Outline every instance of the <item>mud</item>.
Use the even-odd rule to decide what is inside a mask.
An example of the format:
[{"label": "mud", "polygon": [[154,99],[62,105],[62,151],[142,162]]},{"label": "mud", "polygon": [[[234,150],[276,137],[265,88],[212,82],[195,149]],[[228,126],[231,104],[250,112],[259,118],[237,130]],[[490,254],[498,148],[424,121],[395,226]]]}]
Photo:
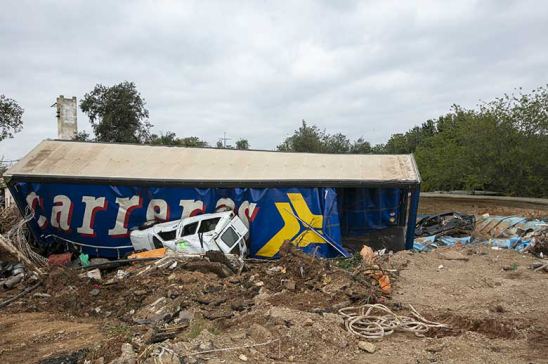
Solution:
[{"label": "mud", "polygon": [[[223,278],[213,272],[188,270],[189,265],[179,264],[175,267],[158,269],[152,264],[121,267],[128,275],[122,279],[116,279],[117,269],[103,270],[101,282],[79,277],[80,271],[54,267],[41,286],[32,293],[4,308],[0,317],[0,362],[31,362],[77,357],[76,361],[108,362],[120,356],[122,344],[127,344],[142,363],[165,362],[177,357],[183,362],[241,362],[241,354],[251,363],[273,362],[375,362],[392,363],[467,362],[512,363],[543,362],[548,356],[548,323],[546,313],[548,285],[546,273],[532,271],[529,267],[537,258],[512,251],[496,251],[480,244],[425,253],[401,252],[376,259],[375,266],[365,266],[355,259],[348,261],[328,261],[315,259],[292,250],[284,251],[280,260],[268,262],[250,262],[242,273]],[[367,302],[382,302],[400,314],[407,314],[410,303],[428,319],[447,323],[449,328],[429,332],[425,338],[398,332],[375,343],[376,351],[371,354],[357,348],[360,340],[345,330],[341,316],[337,314],[339,308]],[[375,277],[379,271],[389,275],[394,290],[391,295],[382,295]],[[447,260],[445,251],[465,255],[469,260]],[[17,293],[20,288],[0,293],[0,300]]]}]

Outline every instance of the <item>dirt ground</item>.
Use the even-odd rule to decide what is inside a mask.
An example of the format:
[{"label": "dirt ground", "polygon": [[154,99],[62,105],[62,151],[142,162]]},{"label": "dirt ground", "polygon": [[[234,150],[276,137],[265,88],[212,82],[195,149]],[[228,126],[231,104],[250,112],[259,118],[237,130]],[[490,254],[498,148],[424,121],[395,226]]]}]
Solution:
[{"label": "dirt ground", "polygon": [[[79,271],[56,267],[52,269],[39,288],[0,310],[0,363],[7,363],[126,363],[216,363],[311,362],[328,363],[548,363],[548,273],[530,270],[530,265],[540,259],[529,254],[493,249],[484,245],[471,245],[466,247],[441,248],[429,253],[400,252],[378,258],[375,264],[366,267],[356,258],[346,261],[322,261],[287,250],[281,260],[270,262],[248,262],[248,269],[239,274],[227,274],[193,262],[173,264],[162,268],[149,262],[150,270],[141,264],[102,271],[101,281],[78,276]],[[372,354],[359,348],[360,339],[346,331],[338,308],[376,302],[383,303],[399,315],[410,315],[409,304],[429,320],[445,323],[450,327],[431,330],[423,338],[402,331],[372,342],[376,349]],[[383,294],[375,277],[379,272],[388,275],[392,283],[392,294]],[[22,284],[17,288],[0,292],[0,302],[20,292],[26,286]]]},{"label": "dirt ground", "polygon": [[508,200],[459,198],[454,196],[440,196],[430,197],[421,195],[419,206],[419,214],[432,214],[445,212],[456,211],[463,213],[472,214],[479,216],[487,213],[491,215],[508,216],[521,216],[531,218],[544,219],[548,219],[548,204],[538,204]]}]

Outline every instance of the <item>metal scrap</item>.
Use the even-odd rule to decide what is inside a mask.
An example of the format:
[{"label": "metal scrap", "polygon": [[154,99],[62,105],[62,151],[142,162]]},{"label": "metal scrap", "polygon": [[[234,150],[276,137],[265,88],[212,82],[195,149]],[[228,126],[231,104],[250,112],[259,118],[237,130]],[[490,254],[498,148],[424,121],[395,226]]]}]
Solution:
[{"label": "metal scrap", "polygon": [[476,220],[474,215],[469,215],[457,212],[447,212],[442,214],[425,217],[418,221],[416,225],[415,236],[420,237],[436,235],[437,236],[443,236],[447,235],[455,237],[458,236],[469,236],[474,229]]}]

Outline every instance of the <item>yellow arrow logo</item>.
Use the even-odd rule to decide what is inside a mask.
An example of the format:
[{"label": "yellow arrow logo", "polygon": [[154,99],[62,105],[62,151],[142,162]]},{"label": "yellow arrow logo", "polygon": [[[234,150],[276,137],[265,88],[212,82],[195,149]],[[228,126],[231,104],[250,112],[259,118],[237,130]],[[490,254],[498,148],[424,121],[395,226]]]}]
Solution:
[{"label": "yellow arrow logo", "polygon": [[300,193],[287,193],[290,203],[284,202],[274,203],[284,223],[283,227],[257,252],[257,256],[269,257],[273,257],[279,250],[284,241],[289,240],[294,242],[299,246],[306,246],[312,243],[325,243],[325,241],[312,231],[306,230],[301,233],[295,238],[295,237],[301,230],[301,223],[290,213],[292,206],[298,217],[320,232],[323,225],[323,216],[312,213],[303,197]]}]

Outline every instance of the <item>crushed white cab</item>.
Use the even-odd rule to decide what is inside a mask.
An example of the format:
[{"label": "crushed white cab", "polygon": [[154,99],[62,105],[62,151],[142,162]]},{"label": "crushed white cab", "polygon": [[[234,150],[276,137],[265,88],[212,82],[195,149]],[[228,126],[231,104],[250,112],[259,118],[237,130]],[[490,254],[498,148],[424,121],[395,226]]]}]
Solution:
[{"label": "crushed white cab", "polygon": [[210,250],[217,250],[227,254],[234,254],[244,257],[247,253],[246,237],[248,229],[236,214],[231,211],[200,215],[162,223],[150,222],[130,232],[130,239],[135,251],[150,250],[164,247],[185,254],[202,254]]}]

